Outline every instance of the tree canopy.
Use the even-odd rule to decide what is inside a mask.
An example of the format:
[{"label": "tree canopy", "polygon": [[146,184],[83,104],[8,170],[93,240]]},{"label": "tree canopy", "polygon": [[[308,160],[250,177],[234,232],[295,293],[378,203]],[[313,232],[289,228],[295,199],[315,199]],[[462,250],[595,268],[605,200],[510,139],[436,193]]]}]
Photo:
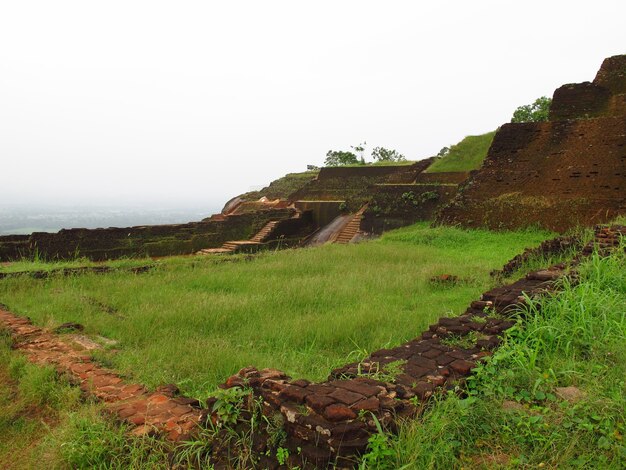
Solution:
[{"label": "tree canopy", "polygon": [[552,100],[553,99],[543,96],[534,101],[534,103],[518,107],[515,111],[511,120],[512,123],[535,122],[548,121],[549,110]]},{"label": "tree canopy", "polygon": [[405,156],[401,154],[395,150],[382,147],[375,147],[372,151],[371,155],[374,160],[380,162],[398,162],[406,160]]},{"label": "tree canopy", "polygon": [[353,152],[345,151],[339,151],[329,150],[326,155],[326,158],[324,162],[324,166],[341,166],[346,165],[359,164],[360,162],[357,156]]}]

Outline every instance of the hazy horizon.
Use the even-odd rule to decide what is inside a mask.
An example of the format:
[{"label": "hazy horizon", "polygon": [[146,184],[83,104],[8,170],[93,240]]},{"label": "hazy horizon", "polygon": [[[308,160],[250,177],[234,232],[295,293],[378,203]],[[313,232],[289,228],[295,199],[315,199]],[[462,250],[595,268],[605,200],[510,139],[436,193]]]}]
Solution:
[{"label": "hazy horizon", "polygon": [[0,199],[5,206],[33,205],[131,206],[207,207],[207,212],[219,210],[228,199],[291,172],[305,170],[307,164],[321,165],[328,149],[345,150],[361,142],[395,149],[414,160],[425,158],[467,136],[488,132],[509,120],[516,107],[553,92],[561,84],[592,80],[604,57],[626,52],[626,30],[622,25],[626,10],[624,2],[601,0],[591,6],[581,1],[506,3],[491,1],[437,3],[352,1],[303,4],[283,0],[263,3],[247,1],[219,4],[193,1],[175,4],[164,2],[5,2],[0,8],[0,96],[0,159],[3,177]]}]

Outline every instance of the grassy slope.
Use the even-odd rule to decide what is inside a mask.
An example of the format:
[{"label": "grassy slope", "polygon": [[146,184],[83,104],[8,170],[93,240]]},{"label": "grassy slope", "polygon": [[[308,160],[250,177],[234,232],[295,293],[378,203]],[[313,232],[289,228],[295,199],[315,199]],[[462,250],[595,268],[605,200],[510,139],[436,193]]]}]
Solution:
[{"label": "grassy slope", "polygon": [[[562,292],[542,302],[541,309],[530,308],[529,320],[510,332],[508,341],[479,372],[470,386],[469,396],[465,400],[453,395],[443,397],[428,410],[421,420],[407,423],[399,436],[369,458],[381,469],[416,468],[586,468],[619,469],[626,468],[626,332],[626,256],[622,253],[607,259],[595,258],[582,267],[581,283],[576,286],[565,285]],[[579,400],[570,402],[560,397],[556,387],[576,387],[581,393]]]},{"label": "grassy slope", "polygon": [[[294,376],[322,380],[333,366],[344,363],[352,350],[357,355],[413,338],[441,315],[459,312],[493,282],[487,275],[525,247],[535,245],[548,236],[545,232],[492,233],[485,231],[466,231],[455,228],[430,228],[424,223],[386,234],[381,240],[349,246],[330,245],[317,248],[267,253],[249,262],[217,264],[213,258],[177,258],[163,261],[155,272],[142,275],[120,273],[40,280],[25,278],[0,280],[0,300],[17,313],[31,317],[38,325],[53,326],[72,320],[85,325],[87,333],[102,335],[119,341],[116,352],[100,353],[101,360],[149,385],[174,382],[190,393],[203,396],[229,375],[248,365],[282,368]],[[445,273],[456,274],[468,282],[452,289],[433,286],[428,281],[430,277]]]},{"label": "grassy slope", "polygon": [[448,155],[435,161],[427,170],[427,172],[446,172],[469,171],[474,170],[479,168],[486,156],[495,135],[495,131],[481,135],[465,137],[462,141],[452,146]]}]

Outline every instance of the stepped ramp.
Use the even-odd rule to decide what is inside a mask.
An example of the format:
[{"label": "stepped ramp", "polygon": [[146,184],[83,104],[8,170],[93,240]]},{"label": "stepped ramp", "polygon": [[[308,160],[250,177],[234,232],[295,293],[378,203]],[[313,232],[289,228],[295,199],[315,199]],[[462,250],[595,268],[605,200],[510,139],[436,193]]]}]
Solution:
[{"label": "stepped ramp", "polygon": [[367,203],[361,207],[361,209],[355,214],[354,214],[347,224],[343,227],[334,240],[334,243],[345,244],[350,243],[354,238],[360,230],[361,222],[363,218],[364,213],[367,208]]}]

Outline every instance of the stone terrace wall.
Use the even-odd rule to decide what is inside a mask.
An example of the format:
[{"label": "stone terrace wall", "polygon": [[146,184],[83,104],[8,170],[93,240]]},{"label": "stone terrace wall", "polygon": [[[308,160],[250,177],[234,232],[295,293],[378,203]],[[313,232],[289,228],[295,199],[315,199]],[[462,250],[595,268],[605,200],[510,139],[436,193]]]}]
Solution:
[{"label": "stone terrace wall", "polygon": [[8,261],[32,256],[36,253],[44,259],[65,259],[83,256],[96,261],[118,258],[124,256],[164,256],[194,253],[201,249],[221,246],[226,241],[236,239],[247,239],[259,230],[269,221],[287,219],[293,216],[294,209],[283,209],[262,211],[250,214],[228,216],[224,220],[195,222],[184,224],[129,227],[119,228],[85,229],[81,228],[62,230],[56,233],[34,233],[29,236],[12,236],[0,237],[0,261]]},{"label": "stone terrace wall", "polygon": [[473,175],[450,205],[441,211],[438,222],[474,227],[485,226],[495,229],[511,229],[524,226],[537,225],[553,230],[562,231],[580,224],[589,225],[608,221],[620,214],[626,213],[625,183],[626,171],[626,120],[621,118],[597,118],[597,119],[504,125],[497,134],[482,168]]},{"label": "stone terrace wall", "polygon": [[392,175],[400,174],[407,175],[407,178],[414,178],[417,174],[425,169],[431,162],[424,160],[411,165],[374,165],[352,166],[325,167],[320,169],[317,179],[319,181],[338,178],[353,178],[357,177],[386,178]]},{"label": "stone terrace wall", "polygon": [[612,94],[608,89],[590,82],[585,82],[578,84],[572,84],[564,85],[556,90],[553,96],[553,102],[551,106],[549,116],[550,120],[563,120],[595,117],[607,114]]},{"label": "stone terrace wall", "polygon": [[418,175],[431,164],[431,158],[411,165],[369,166],[345,167],[327,167],[321,169],[318,178],[310,182],[301,189],[290,196],[288,200],[295,201],[303,200],[308,201],[346,201],[349,210],[356,211],[370,198],[370,187],[377,184],[390,183],[413,183]]},{"label": "stone terrace wall", "polygon": [[473,174],[450,205],[442,210],[438,222],[474,227],[485,226],[495,229],[508,229],[536,225],[561,232],[577,225],[591,225],[608,221],[618,215],[626,213],[626,102],[625,95],[617,94],[626,88],[626,55],[606,59],[594,83],[567,85],[556,90],[550,116],[552,121],[539,123],[505,124],[497,133],[482,168]]},{"label": "stone terrace wall", "polygon": [[471,173],[468,172],[435,172],[433,173],[421,173],[416,177],[415,183],[430,184],[460,184],[467,180]]},{"label": "stone terrace wall", "polygon": [[454,184],[416,184],[378,185],[370,189],[371,200],[361,222],[360,230],[367,233],[379,234],[385,231],[409,225],[419,221],[433,220],[437,211],[444,205],[450,202],[457,192],[458,186]]}]

